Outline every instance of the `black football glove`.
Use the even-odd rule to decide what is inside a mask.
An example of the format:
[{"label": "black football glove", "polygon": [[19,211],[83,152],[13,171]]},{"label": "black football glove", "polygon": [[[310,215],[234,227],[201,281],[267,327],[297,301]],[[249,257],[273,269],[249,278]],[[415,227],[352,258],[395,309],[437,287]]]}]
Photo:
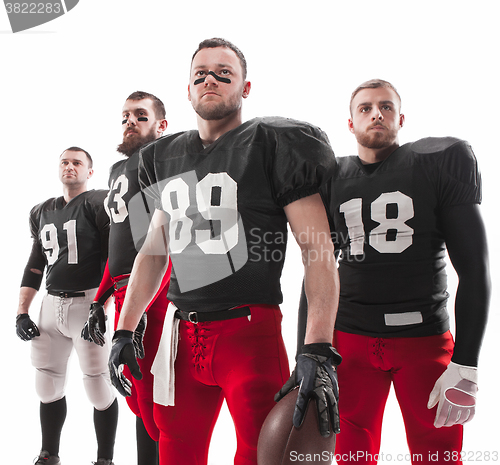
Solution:
[{"label": "black football glove", "polygon": [[98,302],[91,302],[88,319],[83,328],[81,333],[81,337],[89,342],[93,342],[102,347],[105,343],[104,333],[106,332],[106,323],[107,317],[105,314],[104,307]]},{"label": "black football glove", "polygon": [[131,396],[132,382],[123,375],[123,365],[127,364],[133,377],[138,380],[142,379],[142,375],[136,357],[133,341],[133,332],[125,330],[118,330],[114,332],[113,341],[108,364],[109,368],[111,381],[120,394],[124,396]]},{"label": "black football glove", "polygon": [[330,422],[336,434],[340,432],[340,426],[338,408],[338,385],[336,368],[343,359],[329,343],[314,343],[303,345],[297,357],[296,366],[289,379],[275,396],[276,403],[296,387],[299,386],[299,391],[293,417],[293,425],[298,428],[302,424],[310,398],[315,398],[318,414],[320,434],[327,438],[330,434]]},{"label": "black football glove", "polygon": [[40,335],[39,329],[36,325],[31,319],[28,314],[25,313],[16,315],[16,332],[19,338],[20,338],[24,341],[30,341],[35,337]]},{"label": "black football glove", "polygon": [[148,313],[144,312],[133,334],[133,342],[136,354],[138,359],[143,359],[145,355],[144,345],[143,344],[143,340],[147,325],[147,314]]}]

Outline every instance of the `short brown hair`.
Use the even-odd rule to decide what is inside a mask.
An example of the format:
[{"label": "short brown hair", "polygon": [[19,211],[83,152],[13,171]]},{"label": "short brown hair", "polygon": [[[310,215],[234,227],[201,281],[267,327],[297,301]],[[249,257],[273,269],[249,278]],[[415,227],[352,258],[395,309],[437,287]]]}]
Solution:
[{"label": "short brown hair", "polygon": [[246,80],[247,72],[247,63],[245,58],[243,54],[235,45],[228,41],[224,39],[220,38],[213,38],[211,39],[207,39],[201,42],[192,57],[191,64],[195,57],[200,50],[207,48],[212,48],[223,47],[228,48],[234,52],[237,56],[239,58],[242,69],[243,80]]},{"label": "short brown hair", "polygon": [[85,150],[81,148],[76,146],[72,146],[64,150],[61,155],[61,157],[63,153],[67,151],[78,152],[84,152],[89,162],[89,168],[92,168],[93,166],[93,160],[90,154]]},{"label": "short brown hair", "polygon": [[355,97],[361,90],[366,89],[370,89],[379,88],[383,87],[392,89],[396,94],[399,100],[400,106],[401,108],[401,98],[398,92],[394,86],[390,82],[380,79],[373,79],[366,81],[361,84],[355,89],[351,95],[349,107],[352,116],[352,103]]},{"label": "short brown hair", "polygon": [[166,118],[166,114],[165,107],[162,101],[153,94],[142,91],[136,91],[129,95],[130,96],[126,99],[136,101],[146,99],[150,99],[153,103],[153,107],[155,114],[156,120],[161,120]]}]

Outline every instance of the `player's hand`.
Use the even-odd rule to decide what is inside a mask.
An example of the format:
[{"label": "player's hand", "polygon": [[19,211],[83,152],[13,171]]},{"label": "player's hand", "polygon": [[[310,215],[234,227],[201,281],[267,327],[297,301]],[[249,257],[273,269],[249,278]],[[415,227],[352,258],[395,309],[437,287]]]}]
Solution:
[{"label": "player's hand", "polygon": [[303,345],[298,355],[296,366],[289,379],[275,396],[275,401],[278,401],[297,386],[299,386],[299,391],[293,417],[293,425],[298,428],[303,422],[308,403],[311,398],[315,398],[319,421],[319,429],[322,436],[327,438],[330,434],[330,422],[334,433],[340,433],[340,427],[338,405],[338,385],[336,368],[343,359],[329,343],[315,343]]},{"label": "player's hand", "polygon": [[472,419],[475,413],[475,406],[477,389],[477,368],[465,366],[450,362],[446,370],[437,381],[430,395],[427,407],[431,410],[437,403],[438,406],[434,424],[436,428],[452,426],[456,424],[464,424]]},{"label": "player's hand", "polygon": [[113,341],[108,364],[109,368],[111,381],[120,394],[124,396],[130,396],[132,384],[123,374],[123,366],[127,364],[133,377],[139,380],[143,378],[136,357],[133,341],[133,332],[125,330],[117,330],[113,337]]},{"label": "player's hand", "polygon": [[145,355],[144,345],[143,344],[143,340],[147,325],[147,314],[148,313],[144,312],[134,332],[133,338],[133,342],[136,354],[139,359],[143,359]]},{"label": "player's hand", "polygon": [[86,340],[95,343],[102,347],[105,343],[104,333],[106,332],[106,323],[107,317],[105,314],[104,307],[98,302],[91,302],[88,319],[83,328],[81,333],[81,337]]},{"label": "player's hand", "polygon": [[35,337],[40,335],[39,329],[36,325],[31,319],[27,313],[23,313],[16,316],[16,332],[19,338],[20,338],[24,341],[30,341]]}]

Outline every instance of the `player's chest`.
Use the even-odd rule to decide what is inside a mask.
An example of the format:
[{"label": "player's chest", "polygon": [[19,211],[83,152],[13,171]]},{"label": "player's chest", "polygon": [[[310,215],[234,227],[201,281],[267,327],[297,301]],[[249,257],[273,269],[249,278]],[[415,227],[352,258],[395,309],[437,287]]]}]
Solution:
[{"label": "player's chest", "polygon": [[336,179],[333,183],[327,201],[330,214],[334,219],[336,238],[338,243],[349,248],[350,255],[363,255],[368,251],[384,254],[399,254],[407,251],[414,252],[416,243],[437,234],[437,211],[438,203],[435,187],[427,177],[417,170],[408,169],[382,173],[370,176],[366,175]]},{"label": "player's chest", "polygon": [[45,211],[40,215],[39,233],[39,237],[44,253],[47,257],[48,265],[53,265],[59,257],[66,256],[67,264],[78,264],[80,256],[86,249],[97,243],[99,234],[94,224],[91,220],[88,213],[82,204],[72,208],[65,208],[61,210]]},{"label": "player's chest", "polygon": [[131,167],[124,163],[120,169],[116,170],[111,174],[109,182],[109,190],[104,202],[105,209],[110,219],[111,224],[122,224],[129,216],[129,203],[134,197],[140,193],[140,185],[138,179],[138,172],[137,165]]},{"label": "player's chest", "polygon": [[167,160],[159,164],[157,168],[157,179],[162,179],[159,183],[159,189],[162,205],[165,211],[169,212],[178,209],[180,205],[185,206],[183,210],[189,215],[196,211],[204,211],[215,208],[227,209],[270,208],[274,206],[273,194],[270,179],[270,163],[263,155],[242,147],[222,148],[213,152],[188,154],[181,157]]}]

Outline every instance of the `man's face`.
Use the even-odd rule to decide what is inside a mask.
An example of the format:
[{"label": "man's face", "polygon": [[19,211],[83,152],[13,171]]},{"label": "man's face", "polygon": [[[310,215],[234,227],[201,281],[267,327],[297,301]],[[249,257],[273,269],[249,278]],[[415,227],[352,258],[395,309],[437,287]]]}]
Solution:
[{"label": "man's face", "polygon": [[354,98],[351,105],[351,111],[352,115],[349,121],[349,129],[355,136],[359,145],[372,149],[382,149],[398,143],[398,133],[404,122],[404,115],[400,114],[400,102],[396,93],[391,88],[382,87],[373,89],[362,89]]},{"label": "man's face", "polygon": [[161,135],[160,127],[160,123],[156,118],[152,100],[148,98],[140,100],[126,100],[125,104],[122,111],[122,119],[123,141],[118,147],[117,150],[129,157],[135,153],[139,148],[145,144],[154,140]]},{"label": "man's face", "polygon": [[59,177],[62,183],[67,186],[77,187],[86,183],[88,179],[92,176],[93,172],[89,165],[90,163],[88,158],[84,152],[78,151],[66,151],[60,156],[59,165]]},{"label": "man's face", "polygon": [[[250,83],[243,80],[242,67],[239,58],[231,49],[225,47],[203,48],[196,55],[192,63],[188,91],[188,98],[197,114],[204,120],[221,120],[241,109],[242,98],[246,98],[250,90]],[[230,83],[218,81],[213,75],[209,74],[210,70],[221,78],[230,79]],[[204,82],[193,84],[201,78],[205,78]]]}]

